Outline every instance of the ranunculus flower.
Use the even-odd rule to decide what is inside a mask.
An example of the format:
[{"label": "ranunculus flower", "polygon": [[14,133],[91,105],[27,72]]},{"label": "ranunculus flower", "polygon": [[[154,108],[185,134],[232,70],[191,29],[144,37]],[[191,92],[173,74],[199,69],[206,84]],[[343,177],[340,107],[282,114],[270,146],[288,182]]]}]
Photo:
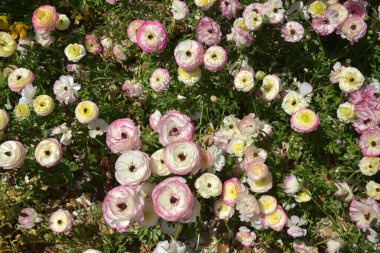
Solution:
[{"label": "ranunculus flower", "polygon": [[230,34],[227,34],[227,41],[232,41],[234,45],[238,48],[245,48],[250,46],[253,40],[253,37],[251,33],[245,29],[241,27],[233,27]]},{"label": "ranunculus flower", "polygon": [[369,157],[376,157],[380,155],[380,130],[378,129],[373,129],[365,131],[360,137],[359,144],[359,146],[363,155]]},{"label": "ranunculus flower", "polygon": [[103,203],[102,208],[103,212],[103,216],[107,224],[111,227],[115,229],[119,232],[125,232],[130,223],[134,221],[142,221],[144,216],[143,212],[144,200],[140,194],[137,189],[127,186],[117,186],[109,191],[105,197]]},{"label": "ranunculus flower", "polygon": [[50,96],[46,95],[39,95],[34,99],[33,104],[34,111],[35,111],[37,115],[42,116],[46,116],[50,114],[54,109],[54,102],[52,98]]},{"label": "ranunculus flower", "polygon": [[150,160],[150,167],[152,171],[153,174],[160,176],[166,176],[170,174],[171,173],[168,167],[164,161],[164,149],[159,149],[151,155]]},{"label": "ranunculus flower", "polygon": [[245,166],[245,170],[249,178],[254,181],[258,181],[261,180],[267,176],[268,176],[269,172],[268,167],[261,161],[253,161]]},{"label": "ranunculus flower", "polygon": [[184,19],[187,15],[188,17],[189,11],[188,7],[186,3],[186,2],[178,0],[173,0],[171,7],[171,12],[175,20],[179,20]]},{"label": "ranunculus flower", "polygon": [[66,30],[70,25],[70,21],[68,17],[64,14],[59,14],[59,17],[55,28],[61,31]]},{"label": "ranunculus flower", "polygon": [[71,231],[74,220],[73,216],[69,211],[61,209],[59,209],[56,211],[50,216],[49,221],[49,227],[55,234],[59,234],[62,233],[68,235]]},{"label": "ranunculus flower", "polygon": [[149,123],[152,129],[156,132],[158,132],[158,123],[162,116],[161,112],[157,110],[156,110],[150,115],[149,119]]},{"label": "ranunculus flower", "polygon": [[24,162],[26,155],[26,151],[24,147],[21,142],[15,141],[5,141],[7,142],[3,142],[0,146],[0,167],[4,168],[5,169],[13,169],[21,167],[24,163]]},{"label": "ranunculus flower", "polygon": [[41,222],[42,220],[39,216],[35,209],[31,208],[25,208],[23,209],[22,209],[20,214],[18,218],[18,223],[21,227],[25,229],[29,229],[34,227],[36,223]]},{"label": "ranunculus flower", "polygon": [[220,9],[223,16],[230,20],[235,17],[236,17],[238,13],[242,8],[240,2],[237,0],[222,0],[220,4]]},{"label": "ranunculus flower", "polygon": [[86,55],[86,51],[84,46],[80,44],[76,43],[72,44],[69,44],[64,50],[65,55],[67,56],[68,60],[73,62],[77,62],[81,59]]},{"label": "ranunculus flower", "polygon": [[169,84],[170,80],[170,75],[168,70],[164,68],[158,68],[154,70],[149,80],[150,81],[150,85],[153,90],[157,92],[162,92],[166,90]]},{"label": "ranunculus flower", "polygon": [[371,226],[375,225],[376,226],[380,225],[380,219],[379,221],[380,215],[380,204],[377,202],[372,198],[366,198],[368,199],[363,199],[359,201],[353,199],[350,204],[349,213],[350,216],[352,221],[356,223],[356,226],[362,230],[364,232],[366,232],[370,227]]},{"label": "ranunculus flower", "polygon": [[308,10],[310,14],[311,14],[313,18],[323,17],[325,15],[327,7],[326,3],[322,1],[315,1],[311,3]]},{"label": "ranunculus flower", "polygon": [[244,70],[240,70],[234,79],[234,85],[237,90],[245,92],[248,92],[253,89],[255,84],[254,81],[254,74],[252,71]]},{"label": "ranunculus flower", "polygon": [[296,176],[292,174],[293,175],[286,176],[284,180],[284,189],[285,193],[289,195],[293,195],[299,191],[300,189],[300,185]]},{"label": "ranunculus flower", "polygon": [[192,71],[194,70],[202,64],[203,60],[203,48],[202,44],[196,41],[192,40],[184,40],[186,41],[181,41],[176,47],[174,51],[175,60],[179,67],[180,67],[188,71]]},{"label": "ranunculus flower", "polygon": [[260,210],[262,214],[267,215],[275,211],[278,203],[276,198],[272,196],[268,195],[262,195],[258,200],[258,202],[260,206]]},{"label": "ranunculus flower", "polygon": [[380,184],[372,180],[368,182],[366,186],[367,194],[370,197],[374,199],[379,200],[380,198]]},{"label": "ranunculus flower", "polygon": [[288,42],[297,42],[301,40],[304,36],[304,30],[303,26],[299,23],[294,21],[289,21],[281,27],[281,35],[287,43]]},{"label": "ranunculus flower", "polygon": [[307,230],[300,227],[306,223],[305,219],[301,218],[297,217],[299,216],[292,215],[290,219],[287,223],[286,225],[289,227],[287,230],[288,235],[293,236],[291,237],[296,238],[304,236],[307,234]]},{"label": "ranunculus flower", "polygon": [[367,16],[367,12],[366,7],[367,2],[363,1],[350,0],[343,2],[343,6],[347,9],[350,16],[357,16],[362,19],[363,19]]},{"label": "ranunculus flower", "polygon": [[141,147],[140,135],[140,131],[138,126],[136,126],[132,120],[128,118],[123,118],[114,121],[107,127],[106,136],[106,141],[107,145],[113,153],[123,153],[129,150],[133,150],[138,149]]},{"label": "ranunculus flower", "polygon": [[199,7],[203,10],[204,10],[204,11],[209,9],[216,1],[217,0],[194,0],[195,5]]},{"label": "ranunculus flower", "polygon": [[36,30],[35,33],[35,39],[36,43],[40,44],[41,46],[45,48],[49,48],[52,43],[54,43],[55,39],[55,37],[51,35],[51,32],[42,30]]},{"label": "ranunculus flower", "polygon": [[183,222],[191,218],[193,211],[197,204],[196,198],[193,195],[184,178],[180,177],[171,177],[162,181],[155,187],[153,191],[152,196],[154,207],[155,212],[163,219],[167,221],[179,221]]},{"label": "ranunculus flower", "polygon": [[99,110],[97,106],[94,102],[90,101],[82,101],[76,106],[75,111],[75,116],[78,121],[83,124],[87,124],[98,118],[99,114]]},{"label": "ranunculus flower", "polygon": [[76,100],[78,95],[78,91],[81,89],[81,85],[77,83],[74,83],[74,78],[71,76],[67,75],[63,75],[57,80],[56,80],[53,86],[53,91],[56,96],[56,99],[60,102],[66,104],[74,103]]},{"label": "ranunculus flower", "polygon": [[340,25],[345,21],[348,16],[348,11],[342,4],[338,3],[335,3],[330,5],[329,4],[328,9],[330,9],[335,10],[338,14],[338,25]]},{"label": "ranunculus flower", "polygon": [[116,45],[113,45],[112,51],[116,60],[121,62],[127,60],[127,57],[126,50],[123,46],[119,44],[114,44]]},{"label": "ranunculus flower", "polygon": [[355,116],[355,106],[352,104],[348,102],[346,102],[344,103],[339,105],[339,107],[337,110],[337,116],[339,120],[345,123],[348,123],[354,120]]},{"label": "ranunculus flower", "polygon": [[0,131],[4,130],[7,126],[9,122],[9,117],[8,113],[5,110],[1,109],[0,110]]},{"label": "ranunculus flower", "polygon": [[267,192],[272,188],[273,184],[272,174],[269,171],[268,176],[267,176],[261,180],[255,181],[254,181],[249,178],[247,179],[247,183],[249,184],[251,191],[255,192],[256,193],[263,193]]},{"label": "ranunculus flower", "polygon": [[290,120],[292,129],[298,132],[302,133],[306,133],[314,131],[318,126],[320,122],[319,116],[309,109],[301,109],[292,114],[292,115]]},{"label": "ranunculus flower", "polygon": [[338,189],[334,194],[335,197],[339,199],[343,199],[346,202],[350,202],[353,198],[354,196],[350,187],[346,182],[334,182],[335,185]]},{"label": "ranunculus flower", "polygon": [[144,206],[142,211],[144,215],[144,218],[140,223],[143,227],[148,228],[152,227],[157,224],[159,217],[155,212],[154,210],[154,206],[152,200],[145,200]]},{"label": "ranunculus flower", "polygon": [[195,130],[195,128],[190,118],[182,113],[175,111],[168,111],[161,117],[158,123],[157,127],[157,131],[159,135],[158,139],[161,144],[165,146],[173,142],[188,141],[192,140]]},{"label": "ranunculus flower", "polygon": [[143,87],[141,83],[136,82],[132,80],[126,80],[122,86],[122,90],[129,96],[127,97],[133,98],[137,98],[141,96],[142,96],[143,92]]},{"label": "ranunculus flower", "polygon": [[364,175],[368,176],[372,176],[376,174],[380,169],[380,158],[378,157],[364,157],[360,160],[359,165],[360,170]]},{"label": "ranunculus flower", "polygon": [[343,91],[347,93],[350,93],[357,90],[364,85],[364,77],[362,73],[356,68],[352,67],[348,67],[343,69],[339,76],[339,88]]},{"label": "ranunculus flower", "polygon": [[84,40],[84,44],[87,51],[93,54],[100,54],[103,50],[103,48],[99,42],[97,36],[93,34],[86,34]]},{"label": "ranunculus flower", "polygon": [[270,75],[266,75],[263,79],[263,83],[260,89],[262,91],[263,97],[266,101],[271,101],[275,99],[278,95],[278,94],[281,90],[281,81],[279,77],[276,75],[272,74]]},{"label": "ranunculus flower", "polygon": [[137,43],[137,41],[136,37],[137,31],[145,21],[143,20],[133,20],[128,26],[127,31],[127,35],[130,40],[134,43]]},{"label": "ranunculus flower", "polygon": [[283,99],[282,106],[282,107],[287,114],[291,115],[295,112],[301,109],[305,108],[309,106],[309,104],[303,95],[295,91],[291,91],[287,93]]},{"label": "ranunculus flower", "polygon": [[211,71],[214,72],[223,69],[227,62],[227,54],[225,49],[219,46],[210,46],[206,51],[203,57],[203,62],[206,68]]},{"label": "ranunculus flower", "polygon": [[304,190],[302,191],[296,195],[294,197],[295,201],[299,203],[303,203],[307,202],[311,200],[311,196],[309,192],[306,190]]},{"label": "ranunculus flower", "polygon": [[167,32],[163,24],[158,21],[145,21],[138,29],[136,33],[136,38],[138,46],[146,53],[150,53],[154,51],[162,52],[165,48],[168,41],[167,34]]},{"label": "ranunculus flower", "polygon": [[44,5],[39,7],[33,12],[32,21],[35,30],[54,31],[57,22],[59,18],[59,16],[54,6],[46,5]]},{"label": "ranunculus flower", "polygon": [[194,70],[188,71],[180,67],[178,69],[178,80],[184,83],[185,85],[190,87],[200,80],[201,76],[201,71],[199,67],[195,68]]},{"label": "ranunculus flower", "polygon": [[230,206],[225,204],[221,199],[214,201],[214,205],[213,210],[215,215],[217,219],[226,220],[230,219],[234,214],[234,208]]},{"label": "ranunculus flower", "polygon": [[334,32],[337,27],[338,27],[339,23],[339,17],[337,11],[336,11],[332,9],[328,9],[325,14],[325,15],[321,17],[313,18],[312,23],[313,30],[317,33],[322,36],[326,36]]},{"label": "ranunculus flower", "polygon": [[245,247],[251,247],[256,239],[256,234],[245,226],[241,226],[240,228],[239,226],[239,230],[236,235],[236,239]]},{"label": "ranunculus flower", "polygon": [[208,198],[215,197],[220,195],[222,191],[222,183],[218,177],[214,174],[210,173],[205,173],[203,174],[197,178],[194,185],[200,195],[204,198]]},{"label": "ranunculus flower", "polygon": [[235,209],[238,210],[240,214],[239,217],[241,221],[251,221],[252,218],[260,213],[260,207],[258,202],[256,198],[251,194],[247,192],[249,191],[242,191],[244,192],[239,192],[236,200],[236,204]]},{"label": "ranunculus flower", "polygon": [[265,215],[264,222],[264,224],[270,227],[274,230],[277,231],[281,231],[284,227],[286,224],[288,220],[288,218],[281,206],[277,206],[277,209],[273,212],[267,215]]},{"label": "ranunculus flower", "polygon": [[122,185],[129,185],[131,186],[136,185],[149,178],[151,173],[151,170],[149,166],[149,156],[141,151],[135,150],[130,150],[123,153],[117,160],[115,164],[115,177],[118,182]]},{"label": "ranunculus flower", "polygon": [[173,241],[159,241],[157,244],[157,245],[152,252],[153,253],[176,253],[187,253],[188,251],[185,244],[179,241],[171,240]]},{"label": "ranunculus flower", "polygon": [[239,182],[237,178],[233,178],[226,180],[223,184],[222,194],[221,198],[224,203],[230,206],[234,206],[236,202],[239,192],[241,192],[245,190],[245,187]]},{"label": "ranunculus flower", "polygon": [[255,31],[260,29],[263,23],[263,16],[255,10],[250,9],[249,10],[247,6],[243,13],[243,17],[245,26],[251,31]]},{"label": "ranunculus flower", "polygon": [[218,44],[220,41],[222,34],[220,29],[220,25],[212,19],[208,17],[203,17],[198,23],[196,28],[196,32],[197,40],[202,43],[209,46]]},{"label": "ranunculus flower", "polygon": [[111,38],[107,37],[102,37],[100,41],[100,43],[104,49],[112,49],[113,45],[113,42]]},{"label": "ranunculus flower", "polygon": [[33,72],[31,70],[23,68],[16,68],[8,77],[8,86],[11,90],[15,92],[19,92],[23,89],[28,85],[33,83],[35,76]]},{"label": "ranunculus flower", "polygon": [[53,138],[43,140],[36,146],[35,151],[35,158],[38,163],[42,166],[48,168],[54,167],[56,165],[61,161],[62,157],[62,149],[61,145],[57,140]]},{"label": "ranunculus flower", "polygon": [[244,154],[243,166],[245,167],[246,166],[250,163],[253,162],[260,162],[258,161],[264,162],[268,156],[268,154],[264,149],[258,148],[255,146],[250,146],[245,149]]},{"label": "ranunculus flower", "polygon": [[164,156],[164,161],[168,167],[171,173],[178,175],[185,175],[191,173],[195,174],[199,171],[200,167],[200,151],[198,145],[191,141],[180,141],[178,142],[174,142],[169,144],[165,147]]},{"label": "ranunculus flower", "polygon": [[8,57],[12,55],[16,50],[17,48],[17,44],[16,42],[9,33],[4,32],[0,32],[0,44],[2,45],[0,48],[0,57]]},{"label": "ranunculus flower", "polygon": [[285,11],[283,7],[283,3],[282,0],[267,0],[263,5],[263,14],[269,17],[269,22],[272,24],[277,24],[281,22],[284,19],[285,15]]},{"label": "ranunculus flower", "polygon": [[359,41],[362,37],[363,38],[366,33],[367,29],[367,25],[363,19],[355,15],[351,16],[349,16],[343,23],[339,31],[341,37],[347,39],[352,44]]}]

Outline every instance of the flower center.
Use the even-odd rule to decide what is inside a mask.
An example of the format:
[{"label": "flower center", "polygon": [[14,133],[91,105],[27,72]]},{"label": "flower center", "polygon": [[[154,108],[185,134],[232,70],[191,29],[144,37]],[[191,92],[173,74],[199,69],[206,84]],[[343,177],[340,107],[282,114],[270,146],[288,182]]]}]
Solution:
[{"label": "flower center", "polygon": [[19,75],[17,75],[17,80],[20,80],[22,77]]},{"label": "flower center", "polygon": [[124,203],[120,203],[116,206],[121,210],[119,211],[125,211],[123,210],[127,209],[127,205]]},{"label": "flower center", "polygon": [[45,154],[46,156],[50,156],[50,154],[51,154],[49,150],[45,150]]},{"label": "flower center", "polygon": [[131,172],[135,172],[136,171],[136,167],[133,165],[132,164],[129,168],[130,173]]},{"label": "flower center", "polygon": [[294,99],[291,104],[291,105],[295,106],[297,103]]},{"label": "flower center", "polygon": [[329,20],[328,19],[324,19],[323,22],[323,24],[327,24],[325,25],[329,24]]},{"label": "flower center", "polygon": [[178,155],[178,158],[182,161],[184,161],[186,159],[186,155],[185,155],[182,153]]},{"label": "flower center", "polygon": [[212,34],[210,33],[213,33],[213,31],[214,30],[210,29],[209,28],[208,33]]},{"label": "flower center", "polygon": [[154,36],[151,34],[149,34],[148,37],[149,40],[152,40]]},{"label": "flower center", "polygon": [[294,35],[296,33],[294,29],[291,29],[290,32],[290,34]]},{"label": "flower center", "polygon": [[121,133],[122,140],[123,139],[127,139],[128,137],[129,136],[125,133]]},{"label": "flower center", "polygon": [[349,80],[351,83],[355,81],[355,80],[352,76]]},{"label": "flower center", "polygon": [[371,144],[372,147],[375,147],[377,145],[376,141],[372,141]]},{"label": "flower center", "polygon": [[187,51],[186,54],[186,56],[190,57],[192,54],[190,51]]},{"label": "flower center", "polygon": [[57,223],[60,225],[63,223],[62,220],[58,220]]},{"label": "flower center", "polygon": [[356,25],[351,25],[350,29],[351,27],[351,30],[356,30]]},{"label": "flower center", "polygon": [[170,201],[171,204],[176,204],[178,202],[178,198],[174,197],[175,196],[171,196]]},{"label": "flower center", "polygon": [[4,154],[9,157],[13,154],[9,151],[6,151]]},{"label": "flower center", "polygon": [[212,186],[211,183],[208,183],[207,186],[208,187],[210,188]]},{"label": "flower center", "polygon": [[277,7],[276,9],[275,7],[273,10],[274,13],[277,13],[278,11]]},{"label": "flower center", "polygon": [[179,134],[179,132],[178,128],[175,127],[173,128],[169,131],[169,136],[175,136]]},{"label": "flower center", "polygon": [[65,85],[64,90],[67,91],[68,89],[67,85],[66,87]]}]

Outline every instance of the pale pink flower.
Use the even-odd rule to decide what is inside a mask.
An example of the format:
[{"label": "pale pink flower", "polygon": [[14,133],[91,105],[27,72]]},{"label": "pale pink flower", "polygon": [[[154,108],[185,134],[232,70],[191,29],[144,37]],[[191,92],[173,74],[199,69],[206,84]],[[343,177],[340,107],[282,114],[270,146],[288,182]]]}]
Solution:
[{"label": "pale pink flower", "polygon": [[141,145],[140,136],[140,131],[138,126],[136,126],[132,120],[128,118],[121,118],[123,119],[118,119],[113,122],[107,127],[106,136],[106,141],[107,145],[113,153],[123,153],[129,150],[133,150],[140,149]]},{"label": "pale pink flower", "polygon": [[104,199],[102,207],[103,212],[103,216],[106,222],[110,227],[115,229],[120,233],[126,231],[131,222],[136,221],[142,221],[144,216],[143,212],[144,200],[140,194],[137,189],[127,186],[119,186],[114,188],[109,191]]},{"label": "pale pink flower", "polygon": [[77,100],[78,92],[81,88],[81,85],[77,83],[74,83],[74,78],[71,76],[67,75],[67,76],[63,75],[57,80],[56,80],[53,86],[53,91],[56,96],[56,99],[60,102],[66,104],[66,105],[74,102]]},{"label": "pale pink flower", "polygon": [[297,42],[301,40],[304,36],[304,30],[303,26],[299,23],[294,21],[289,21],[281,27],[281,35],[284,39],[285,41],[290,42]]},{"label": "pale pink flower", "polygon": [[181,42],[175,47],[174,54],[177,65],[182,68],[188,71],[191,71],[195,69],[201,65],[203,61],[203,48],[202,44],[196,41],[192,40],[186,40]]},{"label": "pale pink flower", "polygon": [[335,197],[339,199],[343,199],[346,202],[350,202],[353,198],[354,197],[351,189],[349,185],[345,182],[335,182],[334,184],[338,189],[334,194]]},{"label": "pale pink flower", "polygon": [[126,80],[122,86],[122,90],[129,96],[127,97],[133,98],[137,98],[141,96],[142,96],[143,92],[143,87],[140,83],[129,80]]},{"label": "pale pink flower", "polygon": [[53,138],[49,138],[39,142],[35,149],[35,158],[38,163],[42,166],[48,168],[54,167],[56,165],[61,161],[62,157],[62,153],[63,153],[61,145],[57,139]]},{"label": "pale pink flower", "polygon": [[195,130],[195,128],[190,118],[182,113],[175,111],[168,111],[161,117],[158,123],[157,127],[157,131],[159,134],[159,142],[164,146],[173,142],[184,141],[188,141],[192,140]]},{"label": "pale pink flower", "polygon": [[15,141],[5,141],[7,142],[3,142],[0,146],[0,167],[6,169],[13,169],[20,168],[24,163],[24,162],[26,155],[26,150],[21,142]]},{"label": "pale pink flower", "polygon": [[180,141],[176,142],[172,142],[165,147],[164,156],[164,162],[168,167],[170,172],[177,175],[185,175],[191,173],[195,174],[199,171],[200,167],[200,158],[201,154],[198,145],[191,141]]},{"label": "pale pink flower", "polygon": [[158,68],[154,70],[150,78],[150,85],[153,90],[157,92],[162,92],[166,90],[169,84],[170,80],[170,75],[168,70],[164,68]]},{"label": "pale pink flower", "polygon": [[343,2],[343,6],[348,10],[349,16],[357,16],[362,19],[363,19],[367,16],[367,12],[366,7],[364,3],[364,1],[350,0]]},{"label": "pale pink flower", "polygon": [[181,177],[171,177],[162,181],[153,189],[152,196],[154,208],[155,212],[163,219],[167,221],[178,221],[185,222],[190,219],[193,215],[193,210],[197,206],[197,201],[192,192],[186,183],[185,179]]},{"label": "pale pink flower", "polygon": [[134,43],[137,43],[136,35],[137,31],[140,27],[145,21],[143,20],[133,20],[128,26],[127,31],[127,35],[130,40]]},{"label": "pale pink flower", "polygon": [[59,209],[52,214],[49,219],[49,227],[55,234],[59,234],[62,233],[66,235],[68,235],[70,232],[72,228],[74,222],[74,218],[72,214],[68,211],[67,210]]},{"label": "pale pink flower", "polygon": [[236,239],[245,247],[251,247],[253,244],[254,246],[254,242],[256,239],[256,234],[245,226],[241,226],[240,228],[239,226],[239,230],[236,235]]},{"label": "pale pink flower", "polygon": [[380,129],[372,129],[366,131],[360,136],[359,145],[360,148],[363,155],[369,157],[375,157],[380,155]]},{"label": "pale pink flower", "polygon": [[223,202],[227,205],[232,206],[234,206],[237,200],[238,194],[241,192],[246,191],[246,188],[239,182],[237,178],[233,178],[226,180],[223,184],[223,186],[221,198]]},{"label": "pale pink flower", "polygon": [[8,87],[14,92],[19,92],[27,86],[27,85],[32,84],[35,79],[35,75],[34,74],[31,70],[24,68],[17,68],[10,73],[8,77]]},{"label": "pale pink flower", "polygon": [[221,0],[220,8],[222,15],[228,19],[229,20],[237,16],[238,12],[242,9],[240,2],[237,0],[223,0],[222,2]]},{"label": "pale pink flower", "polygon": [[367,25],[363,19],[358,16],[354,15],[352,15],[347,18],[343,23],[340,29],[339,28],[339,33],[341,37],[346,39],[350,41],[351,45],[363,38],[366,33],[367,29]]},{"label": "pale pink flower", "polygon": [[162,116],[161,112],[157,110],[155,110],[151,115],[149,118],[149,123],[152,129],[156,132],[158,132],[158,123]]},{"label": "pale pink flower", "polygon": [[38,216],[38,214],[34,208],[25,208],[23,209],[22,209],[18,218],[18,223],[21,227],[25,229],[29,229],[35,226],[35,224],[43,220]]},{"label": "pale pink flower", "polygon": [[167,32],[163,24],[158,21],[145,21],[138,29],[137,31],[136,38],[138,46],[146,53],[150,53],[154,51],[162,52],[165,48],[168,41],[167,34]]},{"label": "pale pink flower", "polygon": [[228,56],[227,58],[227,53],[225,49],[219,46],[210,46],[206,51],[203,58],[203,62],[206,68],[211,71],[214,72],[223,69],[227,62]]},{"label": "pale pink flower", "polygon": [[222,34],[220,29],[220,25],[212,19],[208,17],[203,17],[198,23],[196,28],[196,32],[197,40],[202,43],[209,46],[218,44],[221,38]]},{"label": "pale pink flower", "polygon": [[366,198],[368,199],[363,199],[360,201],[353,199],[350,204],[349,213],[350,216],[352,221],[355,222],[357,227],[361,229],[364,233],[365,232],[369,229],[372,224],[370,223],[373,223],[373,225],[380,225],[380,204],[373,199],[371,198]]},{"label": "pale pink flower", "polygon": [[326,36],[334,32],[337,27],[338,27],[339,21],[338,15],[337,11],[331,9],[327,9],[324,17],[319,17],[313,18],[312,23],[313,30],[317,33],[322,36]]},{"label": "pale pink flower", "polygon": [[232,41],[236,47],[240,48],[249,47],[251,44],[253,40],[253,36],[252,35],[249,31],[245,31],[240,27],[233,27],[231,33],[229,34],[227,34],[227,39],[228,41]]},{"label": "pale pink flower", "polygon": [[138,150],[130,150],[123,153],[117,160],[115,164],[115,177],[119,184],[124,185],[135,186],[148,179],[151,174],[151,170],[149,164],[149,156],[145,153]]},{"label": "pale pink flower", "polygon": [[93,34],[87,34],[85,35],[84,44],[87,51],[93,54],[100,54],[103,50],[103,48],[99,42],[97,37]]},{"label": "pale pink flower", "polygon": [[35,30],[52,31],[54,31],[56,24],[58,20],[59,16],[54,6],[46,5],[44,5],[39,7],[33,12],[32,21]]},{"label": "pale pink flower", "polygon": [[299,191],[300,189],[300,185],[296,176],[292,174],[293,175],[286,176],[284,180],[284,190],[287,195],[293,195]]}]

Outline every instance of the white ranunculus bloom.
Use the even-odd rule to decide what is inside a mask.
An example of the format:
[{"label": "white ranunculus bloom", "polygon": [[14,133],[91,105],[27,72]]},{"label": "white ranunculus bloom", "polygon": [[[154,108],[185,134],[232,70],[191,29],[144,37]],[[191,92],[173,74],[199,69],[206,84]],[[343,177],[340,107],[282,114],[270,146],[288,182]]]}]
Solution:
[{"label": "white ranunculus bloom", "polygon": [[59,14],[59,18],[56,24],[56,29],[60,30],[61,31],[65,30],[69,27],[70,23],[70,21],[68,17],[64,14]]},{"label": "white ranunculus bloom", "polygon": [[62,149],[60,144],[57,140],[53,138],[49,138],[49,139],[42,140],[37,146],[35,149],[35,158],[38,163],[42,166],[48,168],[50,168],[56,165],[61,161],[62,155]]},{"label": "white ranunculus bloom", "polygon": [[254,82],[254,73],[248,70],[240,70],[235,77],[234,82],[235,88],[240,91],[247,92],[254,88],[255,83]]},{"label": "white ranunculus bloom", "polygon": [[161,176],[166,176],[170,174],[169,168],[167,166],[164,161],[164,149],[160,149],[153,153],[150,158],[150,167],[152,171],[153,174]]},{"label": "white ranunculus bloom", "polygon": [[220,179],[215,175],[211,173],[203,173],[195,182],[195,187],[200,195],[204,198],[208,198],[215,197],[220,195],[222,191],[222,183]]},{"label": "white ranunculus bloom", "polygon": [[66,104],[70,104],[76,101],[78,95],[78,91],[81,89],[81,85],[77,83],[74,83],[74,78],[71,76],[67,75],[63,75],[58,79],[60,80],[56,80],[53,86],[53,91],[56,96],[56,99],[60,102]]},{"label": "white ranunculus bloom", "polygon": [[171,10],[173,17],[175,20],[179,20],[183,19],[189,14],[189,10],[187,4],[183,1],[178,0],[174,0],[171,6]]},{"label": "white ranunculus bloom", "polygon": [[89,123],[88,127],[89,129],[89,136],[92,138],[96,138],[96,136],[102,136],[103,134],[106,130],[108,126],[108,124],[102,119],[99,118]]},{"label": "white ranunculus bloom", "polygon": [[291,115],[295,112],[301,109],[308,107],[309,104],[308,103],[306,99],[302,95],[295,91],[289,91],[283,99],[282,106],[282,107],[287,114]]},{"label": "white ranunculus bloom", "polygon": [[188,141],[179,142],[171,143],[165,147],[164,156],[164,160],[167,165],[169,169],[173,174],[180,175],[185,175],[189,173],[193,173],[193,174],[197,173],[200,168],[200,150],[198,146],[194,142]]},{"label": "white ranunculus bloom", "polygon": [[353,92],[354,91],[358,89],[363,85],[364,81],[365,80],[363,74],[356,68],[352,67],[348,67],[344,69],[343,69],[340,75],[339,82],[339,86],[341,90],[347,93]]},{"label": "white ranunculus bloom", "polygon": [[151,173],[151,170],[149,166],[149,159],[148,155],[140,151],[136,150],[132,150],[124,153],[118,158],[115,164],[115,177],[118,182],[122,185],[136,185],[145,180],[148,179]]},{"label": "white ranunculus bloom", "polygon": [[18,168],[22,166],[24,162],[26,154],[26,150],[25,149],[21,143],[17,141],[6,141],[0,145],[0,167],[4,168],[5,169],[13,169]]},{"label": "white ranunculus bloom", "polygon": [[226,220],[232,217],[234,213],[234,208],[230,206],[225,204],[222,200],[219,199],[214,202],[214,206],[213,210],[216,217],[218,219]]},{"label": "white ranunculus bloom", "polygon": [[51,135],[55,135],[62,134],[60,141],[61,144],[66,145],[70,145],[72,142],[72,130],[68,127],[66,123],[63,123],[63,124],[52,129]]}]

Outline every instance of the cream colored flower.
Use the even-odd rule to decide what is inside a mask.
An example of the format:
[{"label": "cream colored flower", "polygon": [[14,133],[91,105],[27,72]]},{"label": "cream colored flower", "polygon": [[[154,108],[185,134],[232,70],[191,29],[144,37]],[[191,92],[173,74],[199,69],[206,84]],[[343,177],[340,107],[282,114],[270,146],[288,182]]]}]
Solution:
[{"label": "cream colored flower", "polygon": [[380,184],[373,181],[369,181],[366,186],[367,194],[368,196],[377,200],[380,200]]},{"label": "cream colored flower", "polygon": [[325,14],[327,6],[326,5],[323,1],[316,1],[312,3],[311,3],[309,8],[308,10],[310,14],[314,17],[323,17]]},{"label": "cream colored flower", "polygon": [[77,106],[75,110],[75,115],[78,121],[84,124],[87,124],[98,118],[99,114],[99,110],[96,104],[90,101],[81,101]]},{"label": "cream colored flower", "polygon": [[364,175],[368,176],[371,176],[376,174],[380,168],[380,158],[378,157],[364,157],[360,160],[359,165],[360,170]]},{"label": "cream colored flower", "polygon": [[309,104],[308,103],[306,99],[302,95],[295,91],[289,91],[285,97],[284,98],[282,103],[282,107],[287,114],[291,115],[295,112],[301,109],[308,107]]},{"label": "cream colored flower", "polygon": [[54,102],[52,98],[50,96],[46,95],[41,95],[39,96],[38,96],[34,99],[33,104],[34,111],[35,111],[37,115],[42,116],[46,116],[50,114],[54,109]]},{"label": "cream colored flower", "polygon": [[150,158],[150,167],[152,171],[153,174],[160,176],[166,176],[170,174],[169,168],[167,166],[164,161],[164,149],[160,149],[153,153]]},{"label": "cream colored flower", "polygon": [[277,96],[281,89],[281,80],[275,75],[266,75],[263,80],[263,84],[260,88],[261,92],[262,91],[264,99],[268,101],[270,101],[274,100]]},{"label": "cream colored flower", "polygon": [[339,120],[345,123],[348,123],[354,120],[355,116],[355,106],[352,104],[348,102],[344,102],[346,103],[341,104],[337,110],[337,116]]},{"label": "cream colored flower", "polygon": [[21,104],[23,103],[16,105],[14,109],[14,113],[16,117],[17,118],[21,120],[28,118],[30,114],[30,110],[28,105],[26,104]]},{"label": "cream colored flower", "polygon": [[74,43],[76,44],[70,44],[65,48],[64,52],[67,57],[69,61],[76,62],[77,62],[86,55],[86,51],[84,46],[80,44]]},{"label": "cream colored flower", "polygon": [[10,56],[15,52],[17,48],[17,44],[15,40],[13,39],[11,35],[5,32],[0,32],[0,57],[8,57]]},{"label": "cream colored flower", "polygon": [[348,67],[343,70],[342,71],[340,75],[339,84],[340,89],[345,92],[348,93],[352,92],[358,89],[363,85],[364,81],[364,77],[360,71],[356,68],[352,67]]},{"label": "cream colored flower", "polygon": [[215,197],[220,195],[222,191],[222,183],[220,179],[215,175],[211,173],[203,173],[195,182],[195,187],[200,195],[204,198],[206,198]]},{"label": "cream colored flower", "polygon": [[300,194],[295,195],[295,198],[296,202],[300,203],[305,202],[307,202],[311,200],[311,198],[310,194],[306,191],[303,191],[299,193]]},{"label": "cream colored flower", "polygon": [[199,67],[198,67],[191,71],[188,71],[180,67],[178,69],[178,80],[182,82],[187,86],[192,86],[201,79],[201,71]]},{"label": "cream colored flower", "polygon": [[254,88],[255,83],[254,82],[254,73],[250,71],[246,70],[241,70],[235,77],[234,82],[235,88],[240,91],[247,92]]},{"label": "cream colored flower", "polygon": [[9,122],[9,117],[6,111],[2,109],[0,109],[0,131],[4,130],[7,126]]},{"label": "cream colored flower", "polygon": [[70,21],[68,17],[64,14],[59,14],[59,18],[56,24],[56,27],[57,29],[62,31],[67,29],[69,27],[70,23]]}]

